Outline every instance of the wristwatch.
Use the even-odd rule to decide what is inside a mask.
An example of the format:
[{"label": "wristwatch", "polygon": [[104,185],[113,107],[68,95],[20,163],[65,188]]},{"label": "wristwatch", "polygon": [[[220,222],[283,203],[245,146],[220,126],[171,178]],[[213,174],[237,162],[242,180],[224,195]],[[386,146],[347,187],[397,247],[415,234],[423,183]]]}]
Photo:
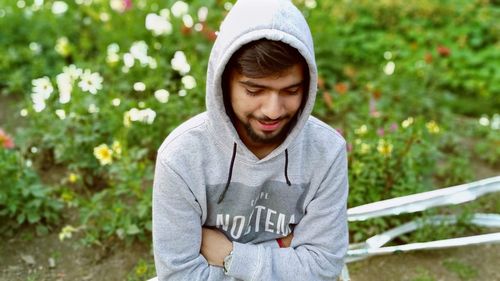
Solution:
[{"label": "wristwatch", "polygon": [[224,258],[223,263],[223,270],[226,275],[229,272],[232,260],[233,251],[231,251],[229,255]]}]

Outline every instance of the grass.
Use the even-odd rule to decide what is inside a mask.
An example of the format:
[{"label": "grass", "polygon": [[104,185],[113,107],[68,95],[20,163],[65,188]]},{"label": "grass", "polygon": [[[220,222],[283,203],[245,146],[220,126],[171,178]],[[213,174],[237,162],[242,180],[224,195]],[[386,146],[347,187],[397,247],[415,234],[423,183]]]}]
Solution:
[{"label": "grass", "polygon": [[460,279],[461,280],[466,281],[470,280],[474,280],[476,279],[478,275],[478,271],[476,269],[469,265],[458,260],[454,259],[450,258],[452,259],[448,259],[443,262],[444,267],[448,270],[455,273]]}]

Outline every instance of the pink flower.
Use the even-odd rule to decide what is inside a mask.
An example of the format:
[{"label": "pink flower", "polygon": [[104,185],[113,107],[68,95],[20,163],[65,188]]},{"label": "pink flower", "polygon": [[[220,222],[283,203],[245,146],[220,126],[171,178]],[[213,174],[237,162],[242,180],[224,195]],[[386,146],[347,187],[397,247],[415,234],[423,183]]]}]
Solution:
[{"label": "pink flower", "polygon": [[132,0],[123,0],[123,4],[124,8],[125,11],[131,9],[132,7]]},{"label": "pink flower", "polygon": [[390,127],[390,131],[392,132],[396,131],[398,127],[397,123],[392,123]]},{"label": "pink flower", "polygon": [[3,148],[10,149],[14,148],[14,142],[11,136],[7,134],[1,129],[0,130],[0,144]]},{"label": "pink flower", "polygon": [[379,128],[377,131],[377,135],[382,136],[380,137],[384,136],[385,132],[383,128]]}]

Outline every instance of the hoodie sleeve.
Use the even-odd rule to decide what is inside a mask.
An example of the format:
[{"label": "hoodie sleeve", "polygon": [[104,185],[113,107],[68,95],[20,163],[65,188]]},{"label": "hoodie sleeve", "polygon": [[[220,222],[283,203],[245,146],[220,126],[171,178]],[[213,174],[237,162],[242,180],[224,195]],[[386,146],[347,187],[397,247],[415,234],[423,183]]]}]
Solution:
[{"label": "hoodie sleeve", "polygon": [[262,280],[335,280],[340,275],[348,245],[348,230],[347,225],[346,202],[348,191],[347,164],[345,145],[330,166],[326,175],[320,185],[315,196],[306,208],[306,214],[294,229],[294,237],[290,248],[274,249],[257,245],[244,244],[233,242],[233,259],[228,275],[245,281]]},{"label": "hoodie sleeve", "polygon": [[221,268],[209,265],[204,257],[200,254],[201,240],[201,210],[194,196],[180,176],[158,158],[156,165],[153,189],[153,245],[155,265],[159,281],[170,280],[224,280],[225,276]]},{"label": "hoodie sleeve", "polygon": [[[168,280],[235,280],[224,274],[221,267],[211,266],[200,253],[202,228],[200,207],[187,185],[178,174],[158,158],[156,165],[153,192],[153,244],[155,265],[159,281]],[[267,248],[280,248],[275,240],[264,242],[258,245]]]}]

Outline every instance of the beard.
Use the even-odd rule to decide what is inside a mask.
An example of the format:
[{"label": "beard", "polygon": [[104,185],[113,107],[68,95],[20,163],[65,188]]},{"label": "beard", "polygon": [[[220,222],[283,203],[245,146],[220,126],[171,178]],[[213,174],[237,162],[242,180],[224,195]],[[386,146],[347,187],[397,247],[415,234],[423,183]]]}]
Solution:
[{"label": "beard", "polygon": [[[252,127],[249,121],[243,124],[249,138],[254,142],[261,144],[273,144],[280,143],[284,141],[291,129],[295,123],[297,114],[292,118],[290,120],[289,116],[281,117],[281,121],[289,119],[287,123],[277,132],[261,133],[256,132]],[[266,118],[258,118],[252,115],[246,120],[254,119],[259,121],[263,121],[268,122],[273,120]]]}]

